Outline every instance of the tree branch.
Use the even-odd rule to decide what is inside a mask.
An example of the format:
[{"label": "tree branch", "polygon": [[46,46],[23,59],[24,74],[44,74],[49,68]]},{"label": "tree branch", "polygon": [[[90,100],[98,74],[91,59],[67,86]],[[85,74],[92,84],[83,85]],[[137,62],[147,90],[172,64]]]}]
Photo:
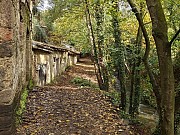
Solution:
[{"label": "tree branch", "polygon": [[152,21],[144,23],[144,25],[146,25],[152,23]]},{"label": "tree branch", "polygon": [[173,37],[169,43],[170,47],[175,40],[179,34],[180,32],[180,28]]},{"label": "tree branch", "polygon": [[145,38],[146,46],[146,48],[143,60],[147,61],[146,60],[148,59],[150,48],[150,43],[149,39],[148,34],[145,27],[144,26],[143,20],[142,17],[136,7],[136,5],[131,1],[133,0],[127,0],[132,9],[133,13],[134,12],[137,19],[142,30],[144,38]]},{"label": "tree branch", "polygon": [[127,0],[132,9],[133,13],[134,12],[137,19],[142,30],[143,35],[145,40],[146,46],[145,53],[143,58],[143,62],[148,73],[150,80],[151,83],[153,87],[153,90],[156,96],[156,101],[160,101],[161,97],[160,98],[160,93],[159,89],[160,89],[156,79],[148,63],[148,58],[150,50],[150,42],[148,34],[146,29],[141,15],[137,9],[135,4],[134,4],[132,0]]}]

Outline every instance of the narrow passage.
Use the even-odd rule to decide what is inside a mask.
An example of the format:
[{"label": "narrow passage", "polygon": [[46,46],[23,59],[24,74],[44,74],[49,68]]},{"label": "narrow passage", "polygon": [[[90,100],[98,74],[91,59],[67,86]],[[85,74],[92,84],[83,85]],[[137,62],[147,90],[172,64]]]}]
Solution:
[{"label": "narrow passage", "polygon": [[137,133],[135,133],[134,129],[124,120],[119,117],[117,109],[110,102],[109,98],[105,96],[104,92],[95,89],[91,87],[81,87],[71,83],[71,80],[76,77],[81,77],[85,79],[92,80],[90,81],[97,84],[93,66],[90,60],[84,58],[76,65],[70,68],[57,79],[57,81],[43,87],[38,87],[32,90],[29,94],[27,105],[27,109],[22,118],[22,124],[17,129],[17,135],[140,135]]}]

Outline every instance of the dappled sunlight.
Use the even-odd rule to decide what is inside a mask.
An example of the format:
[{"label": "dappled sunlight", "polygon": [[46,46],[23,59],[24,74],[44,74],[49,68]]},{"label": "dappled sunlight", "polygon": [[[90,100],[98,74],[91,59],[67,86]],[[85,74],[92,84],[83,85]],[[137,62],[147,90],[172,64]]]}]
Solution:
[{"label": "dappled sunlight", "polygon": [[94,68],[94,65],[87,65],[79,63],[78,63],[75,65],[85,67]]},{"label": "dappled sunlight", "polygon": [[57,86],[46,86],[43,88],[48,88],[53,90],[53,89],[60,90],[75,90],[80,89],[78,87],[76,88],[77,87],[67,86],[58,86],[58,89],[57,88]]}]

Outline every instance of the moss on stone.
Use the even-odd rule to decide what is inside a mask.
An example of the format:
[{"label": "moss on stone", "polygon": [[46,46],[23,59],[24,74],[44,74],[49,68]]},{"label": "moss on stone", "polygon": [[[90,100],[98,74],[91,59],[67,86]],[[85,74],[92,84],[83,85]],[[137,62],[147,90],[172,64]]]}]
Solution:
[{"label": "moss on stone", "polygon": [[23,113],[26,109],[26,104],[28,95],[28,91],[29,92],[27,88],[23,89],[20,99],[19,105],[16,110],[16,125],[20,124],[22,121],[22,115]]}]

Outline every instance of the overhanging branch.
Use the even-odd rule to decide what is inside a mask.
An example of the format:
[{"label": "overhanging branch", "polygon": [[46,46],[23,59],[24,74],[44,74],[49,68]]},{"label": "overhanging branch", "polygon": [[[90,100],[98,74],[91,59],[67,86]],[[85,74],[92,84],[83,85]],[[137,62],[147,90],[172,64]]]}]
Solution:
[{"label": "overhanging branch", "polygon": [[171,40],[169,44],[171,47],[172,44],[175,40],[179,34],[180,32],[180,28],[176,33]]}]

